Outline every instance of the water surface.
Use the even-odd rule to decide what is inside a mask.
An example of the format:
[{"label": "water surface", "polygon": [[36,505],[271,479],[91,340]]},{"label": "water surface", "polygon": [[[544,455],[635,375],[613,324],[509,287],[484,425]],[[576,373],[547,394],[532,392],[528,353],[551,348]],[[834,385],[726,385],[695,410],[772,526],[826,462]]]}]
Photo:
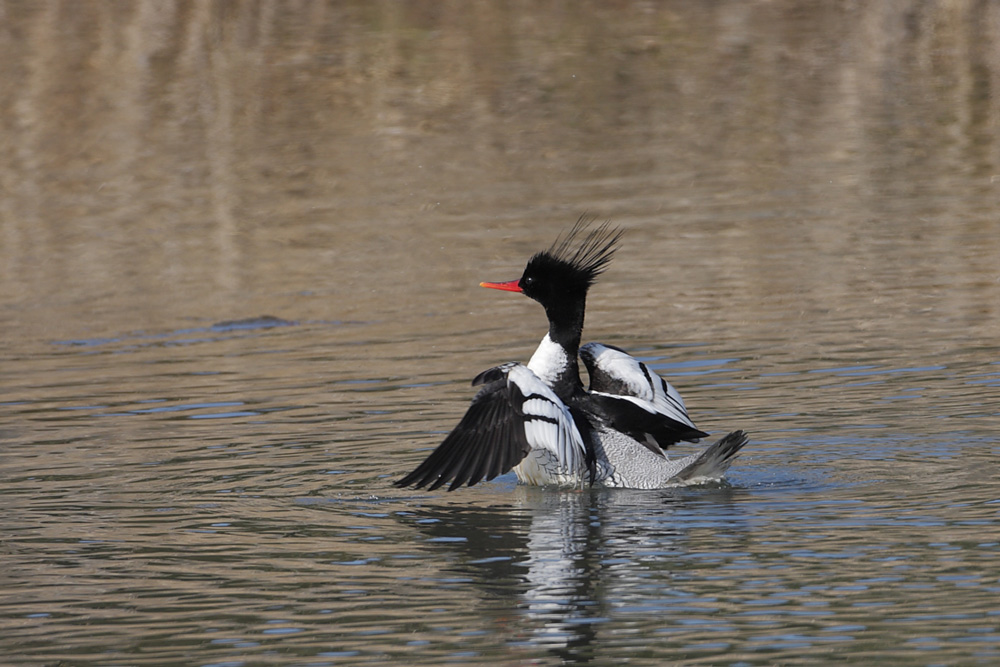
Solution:
[{"label": "water surface", "polygon": [[[0,653],[5,664],[610,664],[772,664],[776,663],[993,664],[1000,660],[1000,485],[997,472],[1000,389],[1000,103],[1000,12],[992,5],[897,2],[863,6],[723,3],[448,8],[435,3],[3,3],[0,196]],[[585,337],[628,348],[679,387],[698,426],[716,434],[743,427],[753,438],[724,484],[662,491],[592,490],[565,492],[518,487],[511,475],[448,495],[392,488],[457,423],[473,393],[468,380],[492,364],[527,359],[546,327],[537,303],[476,288],[478,281],[516,279],[524,263],[585,211],[628,228],[622,249],[591,295]]]}]

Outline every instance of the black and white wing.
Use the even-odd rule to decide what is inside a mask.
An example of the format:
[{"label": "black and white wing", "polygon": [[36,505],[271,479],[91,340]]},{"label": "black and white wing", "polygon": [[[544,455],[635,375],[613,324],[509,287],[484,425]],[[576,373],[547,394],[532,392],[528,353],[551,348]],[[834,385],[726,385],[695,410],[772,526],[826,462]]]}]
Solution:
[{"label": "black and white wing", "polygon": [[697,441],[708,434],[698,429],[689,417],[683,399],[675,388],[642,363],[618,348],[597,343],[588,343],[580,348],[580,356],[587,368],[590,378],[590,393],[591,401],[604,418],[617,429],[628,434],[656,453],[680,441]]},{"label": "black and white wing", "polygon": [[567,473],[578,473],[582,476],[588,465],[584,442],[568,408],[531,370],[519,363],[508,363],[484,371],[473,380],[473,385],[484,385],[474,398],[467,412],[459,423],[438,447],[411,473],[394,484],[399,487],[425,487],[432,490],[449,483],[448,491],[452,491],[464,484],[471,486],[484,479],[490,480],[511,470],[534,449],[545,449]]}]

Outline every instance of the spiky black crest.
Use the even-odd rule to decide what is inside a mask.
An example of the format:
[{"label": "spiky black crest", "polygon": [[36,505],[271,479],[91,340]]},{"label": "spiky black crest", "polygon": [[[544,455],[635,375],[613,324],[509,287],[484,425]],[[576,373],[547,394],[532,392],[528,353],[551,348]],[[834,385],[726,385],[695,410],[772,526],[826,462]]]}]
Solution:
[{"label": "spiky black crest", "polygon": [[546,251],[536,254],[530,261],[544,263],[557,263],[572,272],[574,280],[586,289],[592,285],[596,279],[607,267],[618,247],[619,242],[624,232],[621,228],[612,226],[609,220],[593,228],[593,218],[584,215],[580,217],[570,230],[562,236]]},{"label": "spiky black crest", "polygon": [[549,322],[549,339],[562,347],[572,362],[564,371],[565,375],[562,380],[572,387],[580,387],[576,358],[584,321],[586,300],[589,289],[611,260],[624,231],[606,222],[594,227],[591,218],[583,215],[568,232],[557,240],[550,249],[536,254],[529,260],[517,284],[518,289],[526,296],[540,303],[545,309]]}]

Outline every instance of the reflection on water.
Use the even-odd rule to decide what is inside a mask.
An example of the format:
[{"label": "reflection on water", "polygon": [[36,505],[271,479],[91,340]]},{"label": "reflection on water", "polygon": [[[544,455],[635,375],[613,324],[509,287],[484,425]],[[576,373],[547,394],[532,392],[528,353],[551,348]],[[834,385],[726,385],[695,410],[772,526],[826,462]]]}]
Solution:
[{"label": "reflection on water", "polygon": [[[980,658],[996,657],[995,604],[991,612],[945,612],[956,586],[966,602],[984,601],[997,590],[996,579],[982,570],[1000,547],[995,540],[971,544],[913,539],[932,526],[946,527],[932,509],[917,516],[890,517],[891,507],[878,507],[850,497],[818,498],[808,485],[769,493],[755,484],[757,490],[734,488],[656,492],[545,493],[530,489],[515,490],[512,505],[484,510],[468,504],[406,512],[401,519],[421,530],[423,545],[449,564],[435,581],[463,580],[474,584],[483,616],[517,609],[516,621],[500,614],[503,627],[493,629],[521,651],[542,651],[576,663],[631,651],[652,659],[742,657],[758,660],[770,655],[822,655],[831,650],[867,650],[890,642],[892,655],[913,660],[948,643],[940,634],[962,633],[961,642],[979,643]],[[965,519],[984,527],[993,520],[985,513]],[[903,641],[894,635],[904,626],[918,638]]]},{"label": "reflection on water", "polygon": [[[0,391],[0,654],[10,664],[394,664],[670,663],[870,662],[992,664],[1000,659],[997,406],[1000,398],[1000,251],[996,202],[1000,200],[1000,5],[896,0],[847,6],[731,2],[519,7],[488,3],[456,10],[433,3],[144,2],[86,4],[0,2],[0,355],[4,379]],[[509,279],[585,210],[629,228],[622,250],[592,294],[585,338],[625,346],[680,388],[698,425],[717,433],[744,427],[753,438],[724,486],[651,492],[597,491],[562,493],[516,487],[511,476],[452,494],[413,494],[391,488],[457,421],[472,395],[469,379],[497,362],[527,359],[545,328],[537,305],[475,289],[478,281]]]},{"label": "reflection on water", "polygon": [[[650,585],[650,565],[669,559],[683,549],[684,536],[675,520],[679,509],[677,499],[668,492],[647,493],[624,490],[585,492],[551,492],[520,488],[514,490],[514,506],[485,511],[476,507],[425,509],[403,514],[405,520],[414,522],[426,537],[425,543],[448,553],[460,555],[452,570],[469,575],[489,598],[499,597],[508,609],[512,605],[520,611],[519,629],[509,643],[523,649],[540,649],[570,661],[590,661],[605,638],[602,628],[615,617],[647,596],[642,590]],[[698,494],[701,500],[714,503],[713,511],[726,518],[714,527],[724,529],[736,509],[725,501],[732,489],[725,488]],[[661,600],[658,612],[681,611],[667,600]]]}]

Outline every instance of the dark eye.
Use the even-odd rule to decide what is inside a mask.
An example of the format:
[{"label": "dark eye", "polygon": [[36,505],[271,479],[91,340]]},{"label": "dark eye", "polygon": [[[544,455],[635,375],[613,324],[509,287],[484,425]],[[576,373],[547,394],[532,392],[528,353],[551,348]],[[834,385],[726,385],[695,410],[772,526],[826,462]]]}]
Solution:
[{"label": "dark eye", "polygon": [[528,276],[523,278],[522,283],[523,281],[524,285],[529,286],[533,284],[534,282],[534,278],[530,276]]}]

